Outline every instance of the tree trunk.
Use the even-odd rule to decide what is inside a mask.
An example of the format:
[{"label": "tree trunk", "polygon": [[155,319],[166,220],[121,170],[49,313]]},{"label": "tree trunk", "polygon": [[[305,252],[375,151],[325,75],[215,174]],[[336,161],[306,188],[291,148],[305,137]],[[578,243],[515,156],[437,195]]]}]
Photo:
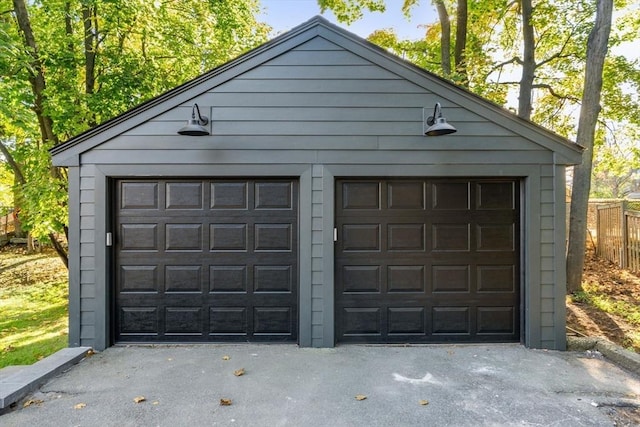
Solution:
[{"label": "tree trunk", "polygon": [[49,233],[49,238],[56,252],[61,259],[65,266],[66,267],[68,268],[68,255],[65,249],[58,241],[53,233]]},{"label": "tree trunk", "polygon": [[48,140],[58,144],[58,139],[53,131],[53,122],[50,116],[45,113],[45,102],[46,98],[45,93],[46,85],[42,62],[39,56],[37,44],[32,29],[31,24],[26,5],[24,0],[13,0],[15,14],[18,25],[23,35],[25,43],[31,56],[31,66],[29,69],[29,79],[34,97],[34,102],[33,109],[37,116],[43,142]]},{"label": "tree trunk", "polygon": [[443,0],[435,0],[435,3],[439,18],[441,27],[441,63],[443,75],[448,78],[451,76],[451,58],[450,54],[451,48],[451,30],[449,16],[445,6]]},{"label": "tree trunk", "polygon": [[522,74],[519,87],[519,95],[518,116],[525,119],[530,119],[532,111],[532,93],[536,67],[535,58],[535,39],[533,26],[531,22],[532,12],[532,7],[531,0],[520,0],[521,7],[523,40]]},{"label": "tree trunk", "polygon": [[87,3],[83,3],[82,10],[84,29],[84,43],[85,65],[85,94],[93,94],[95,90],[95,68],[97,41],[97,28],[94,26],[97,25],[97,20],[95,16],[95,7]]},{"label": "tree trunk", "polygon": [[466,0],[458,0],[457,5],[457,16],[456,37],[454,51],[454,61],[456,74],[457,74],[461,84],[467,88],[469,85],[469,81],[465,55],[466,48],[467,34],[468,5]]},{"label": "tree trunk", "polygon": [[588,201],[590,190],[590,183],[592,168],[595,129],[600,109],[600,103],[603,75],[604,62],[607,55],[613,8],[613,0],[598,0],[595,23],[588,40],[584,87],[577,134],[577,143],[585,147],[582,164],[574,167],[570,215],[569,237],[567,253],[567,292],[574,292],[581,289],[582,275],[585,255]]}]

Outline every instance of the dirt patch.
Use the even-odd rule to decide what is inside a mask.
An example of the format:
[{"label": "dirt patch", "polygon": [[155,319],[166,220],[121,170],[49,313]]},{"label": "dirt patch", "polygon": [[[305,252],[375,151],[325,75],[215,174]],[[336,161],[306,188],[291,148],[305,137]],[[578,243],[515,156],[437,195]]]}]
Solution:
[{"label": "dirt patch", "polygon": [[39,253],[27,253],[25,245],[6,245],[0,251],[0,288],[5,290],[22,288],[42,283],[53,283],[67,281],[68,271],[53,249],[45,248]]},{"label": "dirt patch", "polygon": [[[603,337],[623,347],[640,352],[640,344],[636,339],[640,332],[638,326],[631,323],[614,314],[605,312],[588,304],[572,301],[568,297],[567,306],[567,327],[568,333],[578,336]],[[620,268],[608,261],[595,257],[592,251],[586,255],[583,281],[597,287],[597,292],[611,301],[623,301],[636,307],[640,306],[640,277]]]}]

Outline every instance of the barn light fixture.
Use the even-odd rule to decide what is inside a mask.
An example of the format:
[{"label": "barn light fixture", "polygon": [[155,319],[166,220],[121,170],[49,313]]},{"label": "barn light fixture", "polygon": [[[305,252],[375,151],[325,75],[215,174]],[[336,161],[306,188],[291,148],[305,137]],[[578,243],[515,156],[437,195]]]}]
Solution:
[{"label": "barn light fixture", "polygon": [[447,122],[445,118],[442,115],[441,108],[441,104],[438,102],[436,102],[434,109],[433,115],[426,118],[425,123],[425,128],[424,133],[428,136],[437,136],[449,134],[457,132],[457,129]]},{"label": "barn light fixture", "polygon": [[207,116],[201,116],[198,104],[194,103],[192,110],[192,117],[188,121],[185,126],[178,130],[178,134],[182,135],[193,136],[203,136],[210,135],[209,130],[205,126],[210,122]]}]

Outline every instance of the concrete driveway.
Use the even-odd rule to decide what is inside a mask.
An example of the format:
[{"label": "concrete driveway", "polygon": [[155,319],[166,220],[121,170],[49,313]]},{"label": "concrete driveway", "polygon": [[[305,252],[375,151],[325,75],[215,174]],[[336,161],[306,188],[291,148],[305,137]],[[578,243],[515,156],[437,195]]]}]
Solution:
[{"label": "concrete driveway", "polygon": [[[0,416],[1,426],[229,426],[406,426],[410,425],[465,426],[489,425],[592,426],[614,425],[614,417],[624,407],[640,404],[640,378],[604,360],[597,352],[578,353],[530,350],[518,345],[438,345],[405,347],[348,345],[330,349],[302,349],[292,345],[241,345],[146,346],[114,347],[86,359],[69,371],[50,381],[29,398],[29,405]],[[221,406],[220,399],[231,399],[231,406]],[[233,374],[243,368],[244,375]]]}]

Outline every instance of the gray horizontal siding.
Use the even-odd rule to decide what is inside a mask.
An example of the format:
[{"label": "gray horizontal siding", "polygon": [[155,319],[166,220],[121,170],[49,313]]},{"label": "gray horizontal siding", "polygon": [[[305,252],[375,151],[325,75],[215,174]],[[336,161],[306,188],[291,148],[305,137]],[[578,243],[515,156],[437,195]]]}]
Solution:
[{"label": "gray horizontal siding", "polygon": [[368,93],[391,94],[414,93],[423,94],[427,92],[422,88],[403,80],[374,79],[366,80],[361,78],[343,79],[307,79],[303,80],[287,79],[244,79],[238,78],[216,87],[215,93],[250,93],[260,97],[263,93],[278,93],[283,92],[337,94],[350,93]]},{"label": "gray horizontal siding", "polygon": [[266,65],[293,66],[291,65],[306,65],[321,64],[330,66],[345,65],[370,65],[370,61],[345,50],[333,50],[327,51],[317,50],[311,51],[294,49],[266,63]]},{"label": "gray horizontal siding", "polygon": [[95,347],[96,305],[96,269],[95,236],[96,223],[95,218],[95,167],[88,165],[80,168],[80,182],[79,199],[80,203],[79,240],[79,253],[74,255],[79,257],[80,293],[79,308],[80,313],[79,336],[79,345]]},{"label": "gray horizontal siding", "polygon": [[[267,148],[277,150],[291,149],[298,150],[423,150],[474,151],[496,151],[497,147],[502,151],[546,151],[539,146],[514,136],[498,136],[491,138],[477,138],[473,139],[455,134],[442,138],[426,138],[422,136],[403,137],[399,136],[355,136],[347,135],[321,136],[263,135],[248,136],[234,135],[221,138],[214,134],[213,139],[205,138],[195,138],[188,142],[189,149],[198,150],[258,150]],[[161,135],[155,137],[150,141],[148,137],[143,135],[127,135],[100,146],[92,151],[113,150],[139,150],[143,149],[166,150],[185,150],[184,144],[176,144],[176,136]]]},{"label": "gray horizontal siding", "polygon": [[[221,121],[325,121],[393,121],[408,122],[421,121],[423,117],[423,106],[413,107],[385,107],[381,105],[374,105],[358,107],[331,106],[327,107],[312,105],[298,107],[284,106],[239,106],[234,104],[226,106],[222,105],[215,105],[210,108],[200,107],[202,113],[212,118],[214,122]],[[446,116],[459,122],[477,122],[486,123],[487,120],[471,112],[453,105],[446,107]],[[185,122],[191,113],[191,106],[182,106],[153,119],[152,122],[170,121],[175,122]],[[425,106],[424,111],[430,116],[433,111],[433,106]]]},{"label": "gray horizontal siding", "polygon": [[354,164],[413,164],[417,163],[430,164],[500,164],[504,163],[517,164],[532,164],[546,162],[552,157],[550,153],[542,151],[519,151],[512,153],[500,151],[417,151],[345,150],[340,151],[334,150],[252,150],[190,150],[184,149],[180,151],[144,150],[128,150],[126,157],[116,150],[93,151],[83,156],[84,161],[96,164],[136,164],[140,163],[175,164],[214,164],[218,163],[261,164],[266,162],[277,163],[299,163],[308,164],[319,163]]},{"label": "gray horizontal siding", "polygon": [[302,80],[323,78],[327,80],[336,79],[349,79],[358,76],[364,79],[395,79],[399,77],[378,66],[369,63],[357,65],[325,65],[321,67],[314,65],[301,65],[297,64],[284,66],[267,63],[242,75],[243,79],[285,79],[285,78]]},{"label": "gray horizontal siding", "polygon": [[556,286],[555,259],[556,254],[555,201],[554,168],[549,166],[542,166],[540,180],[540,221],[539,237],[541,248],[545,248],[540,255],[539,265],[540,275],[540,333],[541,345],[546,348],[556,348],[555,294],[554,290]]},{"label": "gray horizontal siding", "polygon": [[[291,135],[303,136],[310,135],[329,135],[398,136],[414,136],[423,134],[423,126],[422,121],[407,123],[392,121],[290,121],[283,117],[278,121],[216,121],[213,125],[213,137],[222,137],[226,135],[280,135],[284,136]],[[150,122],[140,126],[127,133],[127,135],[142,135],[151,136],[175,133],[184,125],[184,121],[176,122]],[[504,130],[488,123],[468,122],[465,127],[459,130],[459,137],[465,137],[480,136],[484,138],[495,136],[514,135]]]}]

